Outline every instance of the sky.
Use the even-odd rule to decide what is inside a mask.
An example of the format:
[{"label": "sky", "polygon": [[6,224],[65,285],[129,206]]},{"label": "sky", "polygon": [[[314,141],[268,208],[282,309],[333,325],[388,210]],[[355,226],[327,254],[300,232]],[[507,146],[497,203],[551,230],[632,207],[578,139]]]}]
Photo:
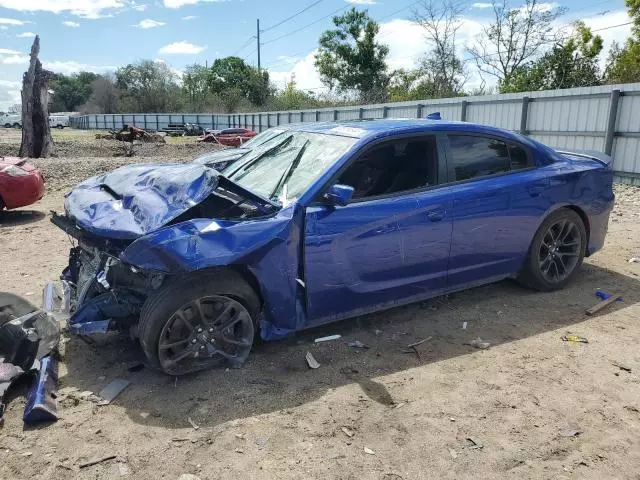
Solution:
[{"label": "sky", "polygon": [[[275,85],[281,89],[294,73],[298,88],[321,91],[323,87],[313,64],[319,36],[332,25],[331,17],[353,6],[367,9],[371,17],[380,23],[379,40],[391,47],[387,62],[391,69],[414,67],[428,47],[422,28],[410,21],[417,2],[410,0],[0,0],[0,111],[20,102],[21,77],[28,63],[28,55],[35,33],[41,37],[41,57],[45,68],[58,73],[70,74],[78,71],[111,72],[119,67],[143,59],[163,60],[179,75],[187,64],[210,62],[219,57],[238,55],[253,65],[257,65],[256,19],[260,19],[261,37],[261,66],[268,69]],[[604,38],[606,51],[613,40],[623,42],[630,34],[630,25],[614,27],[629,21],[623,0],[567,0],[543,5],[564,7],[568,10],[557,21],[567,25],[579,18]],[[466,57],[465,48],[491,19],[491,3],[467,1],[458,38],[461,57]],[[479,86],[483,80],[490,86],[496,82],[489,77],[481,78],[470,64],[467,88]],[[512,0],[512,6],[518,7],[518,0]]]}]

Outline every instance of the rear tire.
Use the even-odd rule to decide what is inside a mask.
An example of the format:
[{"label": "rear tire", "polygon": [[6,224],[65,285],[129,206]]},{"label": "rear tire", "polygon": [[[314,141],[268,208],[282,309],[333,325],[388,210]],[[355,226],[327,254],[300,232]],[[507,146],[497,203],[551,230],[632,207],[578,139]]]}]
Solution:
[{"label": "rear tire", "polygon": [[256,293],[238,273],[227,269],[220,269],[186,275],[153,292],[147,299],[140,315],[139,331],[141,347],[152,366],[170,375],[180,375],[210,368],[226,363],[241,365],[249,355],[256,329],[256,320],[260,310],[260,302]]},{"label": "rear tire", "polygon": [[571,280],[582,264],[586,250],[587,237],[585,226],[580,216],[572,210],[567,208],[562,208],[549,215],[542,223],[532,241],[528,255],[523,268],[518,277],[519,282],[531,288],[541,291],[552,291],[564,288]]}]

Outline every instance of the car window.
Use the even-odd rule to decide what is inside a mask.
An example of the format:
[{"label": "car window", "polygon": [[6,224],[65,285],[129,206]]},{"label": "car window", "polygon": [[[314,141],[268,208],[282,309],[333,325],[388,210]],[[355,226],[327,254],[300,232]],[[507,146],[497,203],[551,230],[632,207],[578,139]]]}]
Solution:
[{"label": "car window", "polygon": [[248,159],[231,173],[223,172],[229,179],[271,200],[277,200],[284,205],[298,198],[315,180],[356,142],[355,138],[304,132],[290,132],[284,135],[279,136],[251,151]]},{"label": "car window", "polygon": [[510,166],[511,170],[517,170],[527,168],[532,165],[529,161],[529,157],[525,149],[519,146],[513,145],[509,145]]},{"label": "car window", "polygon": [[255,136],[243,144],[243,148],[253,148],[260,145],[285,132],[285,129],[277,128],[271,128]]},{"label": "car window", "polygon": [[359,199],[400,193],[437,184],[437,153],[435,137],[431,136],[388,141],[366,151],[351,163],[347,169],[340,175],[337,183],[348,185],[354,188],[353,199]]},{"label": "car window", "polygon": [[510,171],[510,161],[506,143],[502,141],[485,137],[458,135],[450,135],[449,137],[451,154],[455,175],[454,181],[458,181]]}]

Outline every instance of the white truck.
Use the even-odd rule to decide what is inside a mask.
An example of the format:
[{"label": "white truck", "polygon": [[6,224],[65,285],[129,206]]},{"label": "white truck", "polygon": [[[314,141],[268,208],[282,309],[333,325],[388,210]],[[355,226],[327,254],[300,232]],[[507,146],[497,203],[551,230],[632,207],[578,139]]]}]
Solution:
[{"label": "white truck", "polygon": [[53,114],[49,116],[49,124],[50,128],[57,128],[62,129],[69,126],[69,115],[63,115]]},{"label": "white truck", "polygon": [[22,128],[22,120],[20,114],[10,114],[8,115],[3,115],[0,119],[0,125],[1,125],[7,128]]}]

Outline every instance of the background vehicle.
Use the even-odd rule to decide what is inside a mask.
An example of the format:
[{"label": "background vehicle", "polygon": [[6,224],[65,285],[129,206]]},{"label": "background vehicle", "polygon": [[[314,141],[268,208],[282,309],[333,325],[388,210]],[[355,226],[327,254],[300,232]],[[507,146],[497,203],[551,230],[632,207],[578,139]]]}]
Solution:
[{"label": "background vehicle", "polygon": [[55,114],[49,116],[49,124],[50,128],[57,128],[62,129],[69,126],[69,116],[67,115],[55,115]]},{"label": "background vehicle", "polygon": [[242,363],[249,354],[256,329],[264,339],[276,339],[295,331],[508,278],[542,291],[563,288],[577,272],[584,257],[602,248],[613,203],[613,173],[608,156],[560,153],[530,139],[498,129],[465,123],[422,120],[382,120],[376,121],[301,125],[271,139],[221,175],[203,165],[131,166],[84,181],[65,198],[65,216],[53,215],[53,222],[79,240],[63,275],[74,287],[77,310],[70,321],[70,331],[80,334],[134,326],[150,363],[168,373],[180,374],[225,362]]},{"label": "background vehicle", "polygon": [[6,128],[22,128],[22,119],[21,114],[13,114],[11,115],[6,115],[0,118],[0,125],[2,125]]},{"label": "background vehicle", "polygon": [[239,146],[245,143],[258,134],[255,131],[243,128],[227,128],[214,133],[209,133],[203,136],[199,141],[218,143],[227,146]]},{"label": "background vehicle", "polygon": [[249,140],[237,148],[218,150],[201,155],[194,160],[195,163],[204,164],[219,171],[223,170],[238,160],[242,158],[253,149],[259,147],[276,136],[280,135],[288,129],[287,127],[275,127],[264,131]]},{"label": "background vehicle", "polygon": [[4,209],[12,209],[32,204],[41,199],[44,194],[44,179],[38,170],[24,159],[11,157],[0,157],[0,212]]}]

